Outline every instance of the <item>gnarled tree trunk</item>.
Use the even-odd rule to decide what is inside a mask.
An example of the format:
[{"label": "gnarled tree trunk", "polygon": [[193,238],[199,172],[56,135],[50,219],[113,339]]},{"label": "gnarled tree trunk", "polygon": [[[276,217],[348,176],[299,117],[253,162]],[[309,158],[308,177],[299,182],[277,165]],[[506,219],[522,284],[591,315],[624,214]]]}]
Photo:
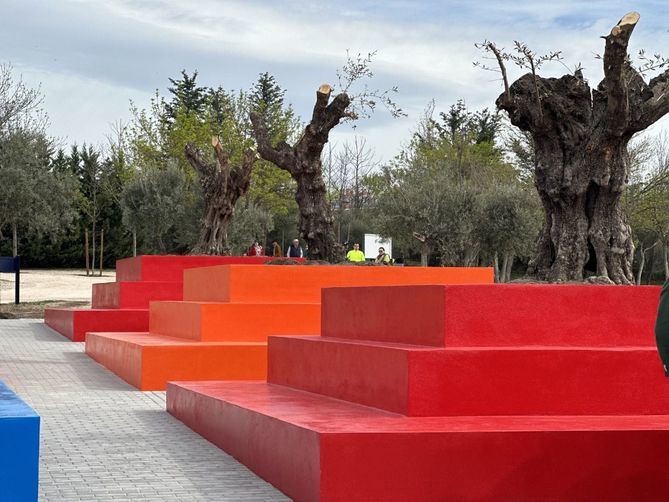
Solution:
[{"label": "gnarled tree trunk", "polygon": [[[504,70],[505,91],[497,100],[498,107],[507,111],[513,124],[532,135],[536,155],[535,182],[545,213],[544,227],[528,272],[550,282],[581,281],[588,270],[603,280],[621,284],[633,284],[632,263],[634,249],[630,228],[622,211],[621,198],[629,176],[627,145],[633,134],[645,129],[669,111],[669,73],[665,72],[647,83],[631,65],[627,53],[628,40],[640,16],[635,12],[623,17],[607,37],[603,60],[605,77],[596,89],[591,90],[580,71],[558,78],[542,78],[531,73],[524,75],[509,87]],[[503,61],[498,58],[503,71]]]},{"label": "gnarled tree trunk", "polygon": [[297,189],[295,197],[299,210],[299,220],[298,225],[300,236],[307,241],[309,258],[336,262],[343,258],[343,248],[335,239],[332,217],[323,176],[321,156],[324,147],[328,140],[329,133],[341,120],[351,115],[346,111],[351,101],[346,93],[339,94],[330,102],[332,88],[328,85],[323,85],[317,91],[316,100],[311,121],[306,127],[300,140],[292,146],[282,142],[275,146],[271,145],[265,122],[262,116],[256,112],[251,113],[251,119],[260,157],[287,171],[297,183]]},{"label": "gnarled tree trunk", "polygon": [[218,137],[213,137],[212,144],[216,158],[216,163],[208,162],[201,151],[193,143],[188,143],[185,148],[186,156],[198,175],[203,195],[205,210],[199,240],[191,252],[195,254],[216,255],[229,255],[231,251],[228,245],[227,230],[230,221],[234,214],[234,208],[238,199],[248,191],[252,168],[256,158],[252,150],[246,150],[241,166],[230,167],[228,156],[223,150]]}]

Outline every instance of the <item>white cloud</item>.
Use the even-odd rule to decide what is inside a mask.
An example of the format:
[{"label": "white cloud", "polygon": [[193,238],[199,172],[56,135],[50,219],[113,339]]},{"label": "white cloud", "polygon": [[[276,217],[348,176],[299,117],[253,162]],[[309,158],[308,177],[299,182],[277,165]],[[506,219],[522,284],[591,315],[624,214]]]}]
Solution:
[{"label": "white cloud", "polygon": [[[501,87],[495,75],[472,67],[472,61],[480,57],[473,44],[488,37],[508,47],[518,37],[540,52],[563,49],[569,66],[583,61],[586,75],[595,86],[601,77],[601,62],[593,60],[592,53],[600,51],[604,42],[600,39],[630,7],[628,2],[577,1],[529,2],[488,1],[413,2],[393,0],[330,3],[286,1],[199,0],[195,3],[173,0],[74,0],[49,4],[43,0],[29,0],[21,5],[40,4],[37,13],[48,8],[51,16],[79,16],[77,22],[87,29],[72,33],[56,30],[65,19],[42,20],[40,35],[46,38],[37,49],[9,47],[21,56],[18,62],[42,76],[55,131],[66,131],[71,140],[101,141],[106,125],[126,115],[129,97],[142,105],[156,86],[164,87],[168,76],[175,76],[181,68],[199,69],[202,83],[238,88],[249,86],[261,70],[275,73],[300,114],[308,116],[317,84],[334,81],[334,69],[342,64],[346,48],[355,52],[380,51],[373,65],[377,73],[376,86],[400,85],[399,104],[412,115],[409,120],[392,121],[381,115],[359,124],[356,134],[365,134],[381,156],[390,159],[428,101],[436,97],[439,110],[464,97],[471,108],[492,107]],[[640,7],[642,18],[633,38],[633,49],[644,45],[651,50],[665,46],[668,38],[659,2],[643,2]],[[555,64],[545,69],[546,74],[561,75],[566,69]],[[49,54],[52,46],[61,53]]]},{"label": "white cloud", "polygon": [[67,75],[40,70],[25,68],[19,65],[14,68],[20,71],[25,82],[34,85],[40,84],[45,97],[43,108],[49,112],[51,134],[64,146],[74,143],[88,142],[97,145],[105,144],[107,135],[111,132],[111,125],[118,120],[126,121],[130,118],[129,107],[129,97],[139,101],[148,102],[150,94],[140,93],[133,89],[123,88],[99,81],[71,74]]}]

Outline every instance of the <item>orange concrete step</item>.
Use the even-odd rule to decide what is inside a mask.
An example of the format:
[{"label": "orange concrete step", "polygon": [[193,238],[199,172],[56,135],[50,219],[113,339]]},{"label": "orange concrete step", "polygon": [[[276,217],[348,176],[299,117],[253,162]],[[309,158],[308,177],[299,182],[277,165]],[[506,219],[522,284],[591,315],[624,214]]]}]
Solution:
[{"label": "orange concrete step", "polygon": [[192,381],[211,380],[266,380],[267,356],[267,344],[262,342],[196,342],[167,336],[153,335],[146,333],[88,333],[86,340],[86,354],[119,376],[127,382],[142,391],[165,390],[167,381],[176,379]]},{"label": "orange concrete step", "polygon": [[151,303],[150,311],[149,333],[200,341],[266,341],[269,335],[277,335],[312,334],[320,331],[320,303],[220,303],[164,301]]},{"label": "orange concrete step", "polygon": [[224,265],[197,269],[184,270],[184,300],[206,302],[306,302],[321,303],[321,288],[332,287],[410,285],[449,284],[489,284],[494,282],[493,268],[424,267],[390,267],[279,265],[262,266],[252,265]]}]

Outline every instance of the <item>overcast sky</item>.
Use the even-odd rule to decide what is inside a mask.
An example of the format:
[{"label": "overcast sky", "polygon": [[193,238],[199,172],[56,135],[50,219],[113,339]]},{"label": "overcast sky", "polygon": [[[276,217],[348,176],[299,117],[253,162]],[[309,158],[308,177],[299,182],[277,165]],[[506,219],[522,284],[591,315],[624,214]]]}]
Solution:
[{"label": "overcast sky", "polygon": [[[471,109],[492,107],[502,88],[495,75],[473,67],[472,62],[480,57],[473,43],[488,38],[504,48],[521,39],[538,52],[562,50],[568,67],[581,62],[593,87],[602,78],[601,63],[592,57],[603,50],[602,39],[626,12],[637,9],[642,16],[630,43],[632,53],[641,48],[669,55],[669,4],[665,1],[580,1],[554,0],[550,2],[464,1],[341,0],[337,2],[242,0],[0,0],[0,62],[10,62],[30,85],[41,84],[51,124],[50,132],[64,142],[102,144],[112,122],[129,119],[129,100],[144,108],[157,88],[164,95],[170,77],[177,77],[181,69],[199,72],[199,84],[234,89],[248,89],[261,72],[269,71],[286,91],[286,97],[302,117],[309,116],[317,87],[324,82],[336,83],[335,70],[343,64],[347,49],[353,53],[379,51],[373,65],[376,87],[400,86],[397,102],[410,116],[398,120],[381,111],[370,119],[358,123],[355,132],[347,125],[338,126],[331,139],[339,143],[354,133],[367,137],[379,157],[387,160],[398,152],[428,102],[435,98],[437,111],[446,110],[457,98],[464,98]],[[554,63],[541,72],[558,76],[567,70]],[[521,75],[513,69],[511,79]]]}]

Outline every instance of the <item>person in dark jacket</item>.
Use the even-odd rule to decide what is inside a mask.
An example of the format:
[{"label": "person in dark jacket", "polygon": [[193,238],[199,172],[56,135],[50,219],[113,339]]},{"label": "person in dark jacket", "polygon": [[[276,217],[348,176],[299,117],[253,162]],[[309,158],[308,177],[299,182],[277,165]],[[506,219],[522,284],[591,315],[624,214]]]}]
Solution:
[{"label": "person in dark jacket", "polygon": [[294,239],[288,249],[286,257],[300,258],[304,256],[304,253],[302,247],[301,247],[298,239]]},{"label": "person in dark jacket", "polygon": [[659,355],[664,367],[665,375],[669,377],[669,280],[667,280],[661,290],[657,317],[655,327],[655,333],[657,346]]}]

